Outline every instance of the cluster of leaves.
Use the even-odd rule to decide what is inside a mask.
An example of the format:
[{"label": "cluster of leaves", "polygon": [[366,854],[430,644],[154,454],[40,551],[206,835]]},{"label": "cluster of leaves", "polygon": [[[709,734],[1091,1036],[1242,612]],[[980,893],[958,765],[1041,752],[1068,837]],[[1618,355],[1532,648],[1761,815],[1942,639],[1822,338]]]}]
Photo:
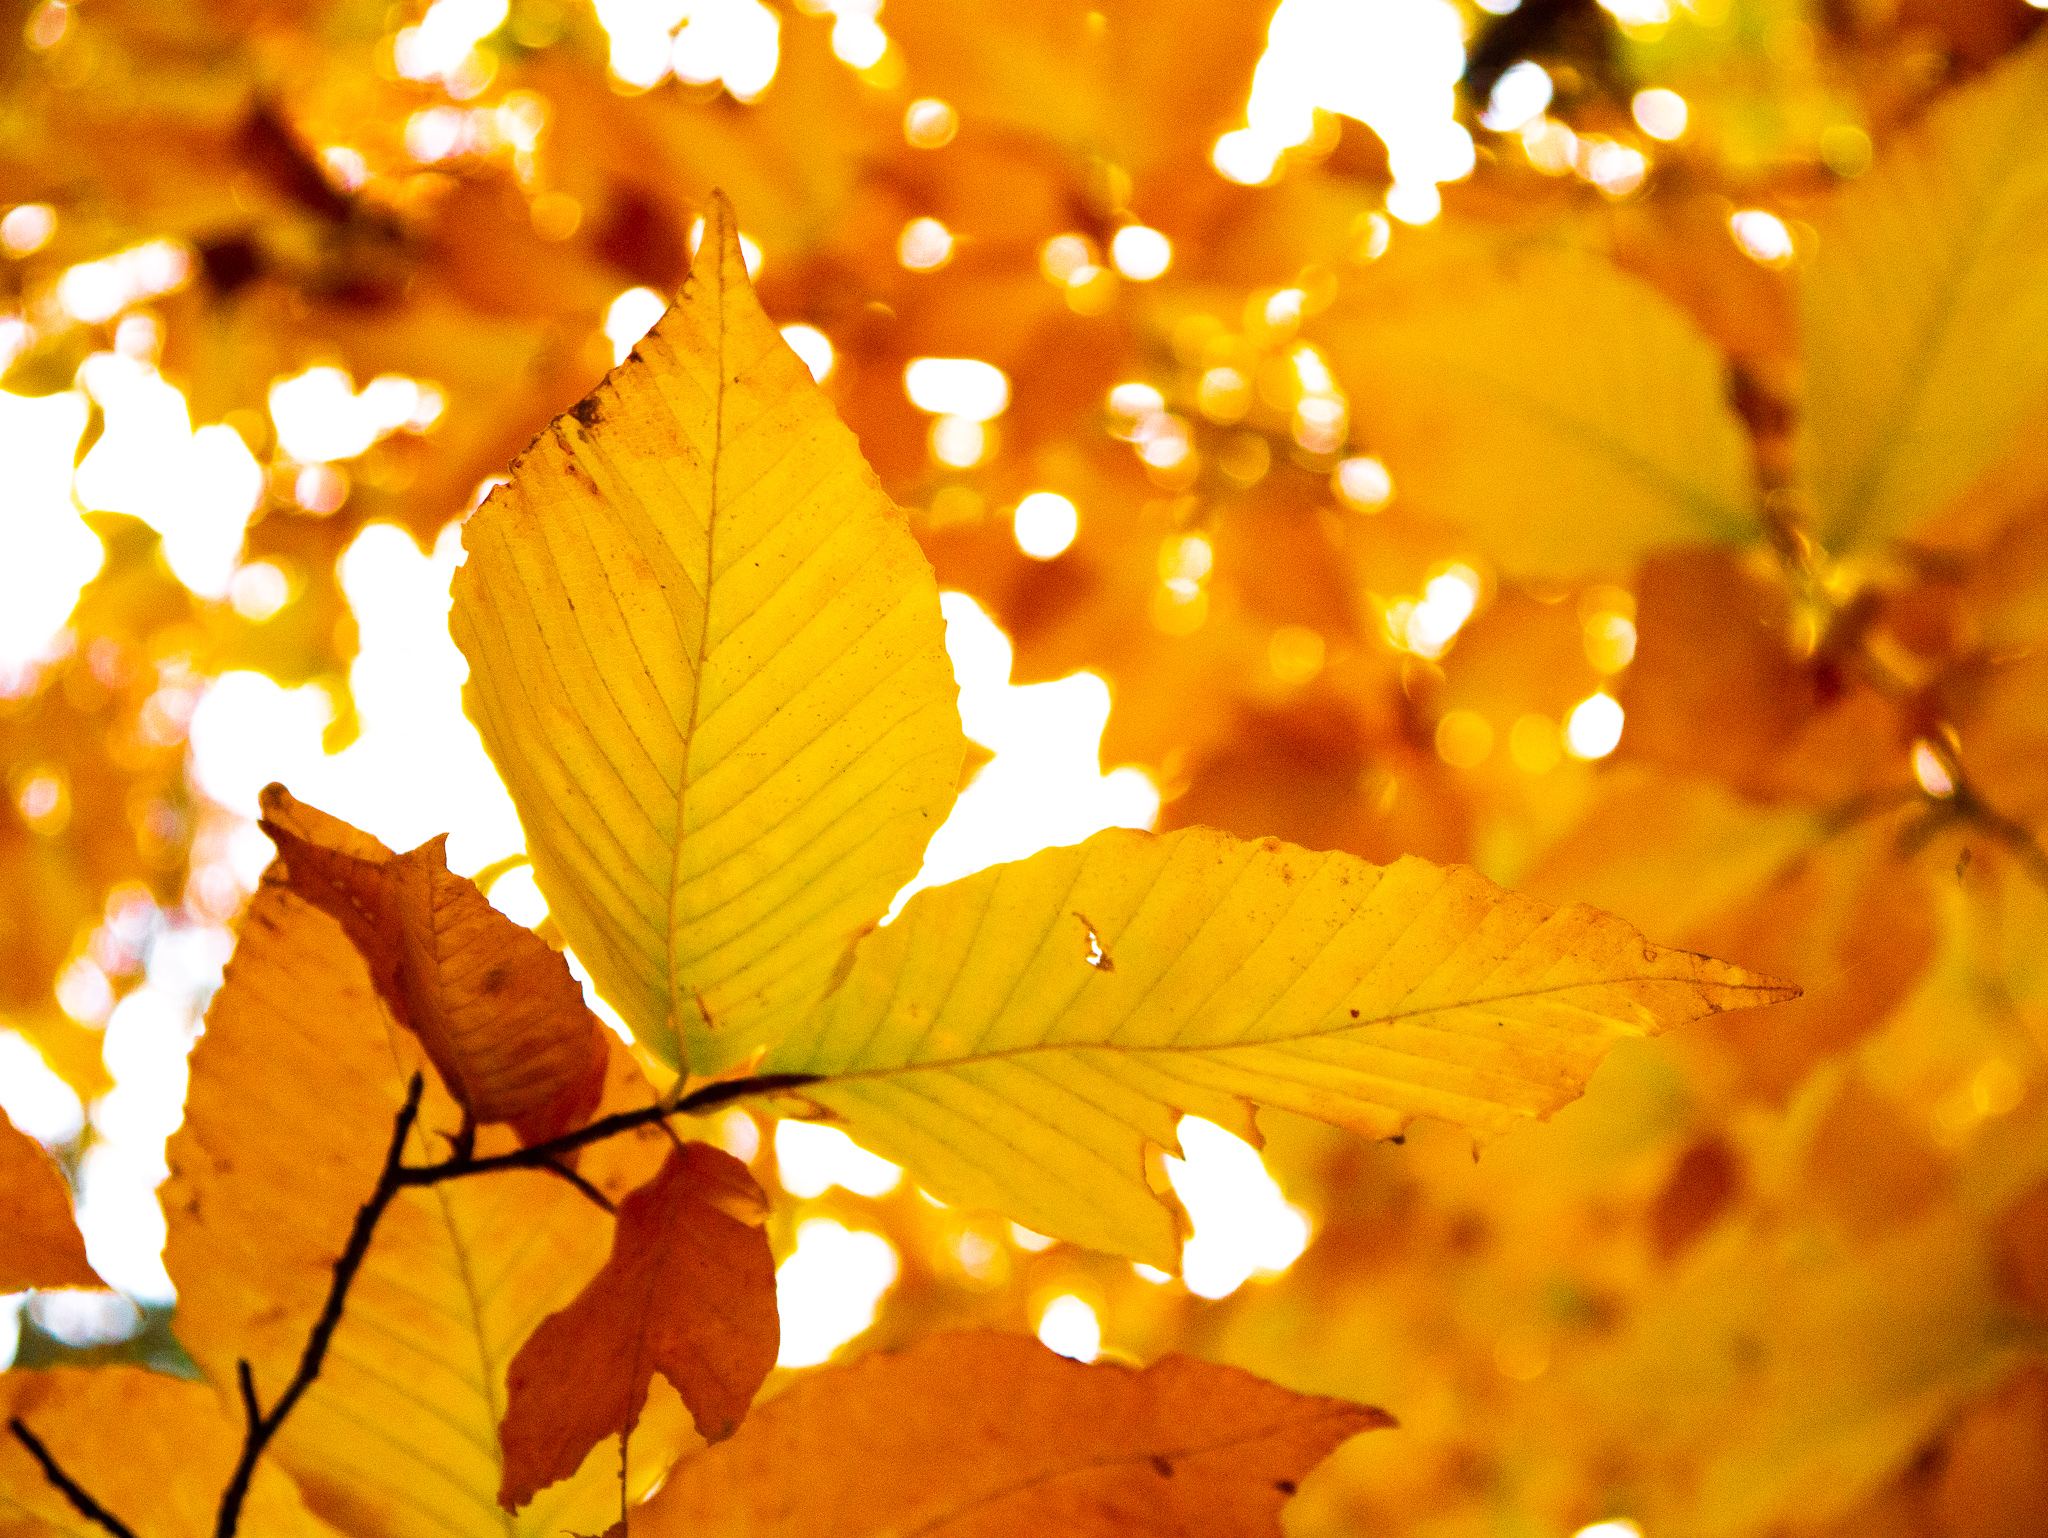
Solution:
[{"label": "cluster of leaves", "polygon": [[[648,1404],[659,1371],[709,1442],[731,1437],[774,1363],[778,1336],[764,1197],[743,1164],[708,1144],[622,1136],[728,1099],[797,1091],[906,1163],[940,1199],[1011,1213],[1062,1239],[1173,1265],[1172,1211],[1146,1183],[1145,1144],[1176,1150],[1176,1113],[1198,1110],[1245,1125],[1256,1101],[1394,1137],[1420,1112],[1485,1131],[1556,1109],[1616,1039],[1794,991],[1705,957],[1659,949],[1610,915],[1519,900],[1473,873],[1409,860],[1392,867],[1209,831],[1107,834],[917,896],[889,930],[873,929],[950,803],[963,751],[931,567],[748,284],[731,207],[719,197],[685,298],[591,397],[552,424],[472,521],[452,626],[473,665],[467,702],[518,805],[550,907],[654,1061],[671,1069],[760,1068],[663,1099],[588,1009],[564,959],[446,868],[441,839],[401,855],[272,786],[262,827],[278,848],[200,1042],[166,1199],[180,1341],[246,1423],[216,1531],[232,1535],[272,1449],[320,1520],[367,1538],[471,1520],[485,1493],[547,1532],[663,1486],[641,1529],[744,1525],[817,1532],[793,1462],[843,1420],[880,1422],[826,1505],[833,1530],[1079,1524],[1107,1534],[1162,1504],[1175,1531],[1267,1529],[1298,1476],[1342,1437],[1389,1418],[1170,1357],[1148,1369],[1066,1367],[1036,1343],[973,1335],[784,1399],[729,1450],[668,1469],[682,1438],[672,1404]],[[59,1503],[127,1533],[43,1435],[85,1391],[22,1373],[9,1384],[14,1437],[48,1477],[37,1516]],[[37,1285],[78,1281],[82,1250],[30,1144],[22,1274]],[[329,1267],[328,1190],[342,1210],[375,1171],[308,1331],[303,1294]],[[596,1445],[638,1429],[644,1468],[610,1472]],[[947,1406],[965,1391],[993,1418],[964,1435]],[[521,1147],[480,1151],[480,1136],[502,1126]],[[515,1171],[558,1182],[542,1194],[505,1179]],[[452,1152],[419,1157],[436,1124]]]},{"label": "cluster of leaves", "polygon": [[[161,572],[145,530],[108,524],[109,566],[73,621],[74,651],[6,707],[10,777],[60,763],[81,813],[57,832],[5,824],[19,988],[0,1007],[83,1092],[102,1088],[95,1035],[53,1009],[46,981],[77,954],[113,958],[110,895],[177,896],[197,809],[176,781],[178,730],[195,684],[227,664],[337,680],[349,650],[332,558],[366,521],[395,518],[426,540],[609,361],[597,317],[622,282],[673,290],[713,179],[734,191],[764,249],[768,312],[821,327],[841,359],[826,388],[946,584],[975,593],[1015,639],[1020,679],[1095,668],[1116,691],[1104,759],[1148,766],[1168,792],[1162,822],[1363,855],[1468,862],[1543,899],[1594,901],[1651,933],[1806,985],[1804,999],[1616,1051],[1596,1092],[1544,1136],[1507,1135],[1478,1167],[1426,1122],[1396,1151],[1262,1109],[1269,1162],[1319,1221],[1318,1241],[1288,1276],[1211,1305],[1060,1249],[981,1287],[946,1258],[958,1209],[990,1204],[1079,1241],[1159,1257],[1172,1232],[1132,1163],[1183,1108],[1251,1132],[1240,1094],[1384,1133],[1396,1123],[1289,1088],[1299,1064],[1215,1053],[1168,1084],[1089,1078],[1129,1118],[1063,1103],[1060,1180],[993,1186],[947,1128],[1004,1137],[1011,1067],[870,1075],[812,1093],[960,1208],[824,1199],[897,1237],[908,1269],[871,1341],[905,1345],[940,1323],[1015,1327],[1054,1266],[1087,1271],[1120,1351],[1190,1350],[1299,1388],[1396,1408],[1404,1431],[1346,1446],[1289,1519],[1304,1529],[1474,1533],[1632,1514],[1656,1532],[2023,1532],[2040,1488],[2048,1114],[2044,1115],[2044,500],[2043,54],[2018,3],[1856,9],[1749,2],[1625,31],[1592,6],[1526,3],[1474,41],[1474,81],[1525,57],[1551,68],[1560,119],[1653,156],[1643,189],[1617,198],[1493,135],[1434,230],[1377,225],[1385,164],[1358,123],[1331,123],[1262,189],[1222,183],[1206,154],[1240,113],[1268,18],[1253,7],[1027,5],[889,4],[898,69],[861,76],[830,56],[829,19],[786,15],[776,82],[745,107],[709,88],[611,89],[592,18],[523,2],[486,45],[497,79],[462,111],[545,104],[537,147],[481,146],[424,167],[402,150],[407,114],[447,97],[374,68],[384,8],[126,7],[94,0],[51,46],[16,57],[0,197],[59,209],[53,245],[7,269],[28,310],[66,264],[169,233],[190,243],[201,279],[157,301],[165,373],[281,471],[247,551],[293,573],[294,601],[260,625],[191,599]],[[699,841],[686,884],[666,857],[681,816],[527,818],[554,917],[644,1039],[711,1071],[774,1038],[773,1069],[843,1075],[910,1066],[940,1035],[857,1038],[948,923],[907,910],[814,1012],[841,948],[818,942],[900,874],[945,794],[933,764],[861,871],[834,865],[797,932],[672,944],[669,921],[724,911],[735,851]],[[504,533],[517,606],[465,609],[469,650],[545,646],[559,695],[477,685],[473,707],[529,807],[582,783],[673,784],[693,728],[627,762],[616,722],[582,721],[597,758],[545,760],[582,688],[551,600],[602,574],[538,560]],[[357,460],[339,513],[295,508],[259,407],[272,377],[326,359],[435,380],[450,403],[433,435],[391,437]],[[1052,973],[990,958],[987,984],[1055,1009],[1094,928],[1125,978],[1145,862],[1107,840],[1052,868],[989,874],[947,902],[1035,913]],[[1331,496],[1334,457],[1294,442],[1286,405],[1205,408],[1202,378],[1221,365],[1257,382],[1307,344],[1342,388],[1352,443],[1392,469],[1392,504],[1368,515]],[[972,471],[935,469],[900,369],[917,354],[989,358],[1016,383],[998,451]],[[307,1252],[271,1359],[235,1330],[205,1366],[225,1387],[238,1354],[287,1382],[349,1213],[373,1185],[404,1070],[355,1119],[365,1144]],[[1173,271],[1087,314],[1037,270],[1050,234],[1106,238],[1134,215],[1173,238]],[[1604,679],[1627,713],[1620,749],[1599,765],[1439,752],[1446,719],[1549,729]],[[1479,610],[1437,657],[1403,646],[1388,611],[1454,560],[1480,577]],[[1195,448],[1170,469],[1142,461],[1098,403],[1125,380],[1153,384]],[[1041,486],[1080,504],[1081,537],[1058,561],[1026,560],[1000,514]],[[1212,550],[1199,624],[1160,623],[1163,555],[1194,535]],[[7,388],[62,388],[100,328],[49,323]],[[1635,134],[1626,95],[1642,81],[1684,90],[1695,127],[1668,148]],[[1755,205],[1783,216],[1795,251],[1768,269],[1726,237],[1726,213]],[[911,216],[937,217],[964,238],[940,271],[906,272],[894,240]],[[906,143],[898,125],[916,96],[952,102],[961,130],[941,151]],[[709,799],[764,793],[835,827],[805,773],[765,790],[734,764]],[[479,1178],[539,1188],[598,1223],[567,1180],[533,1173]],[[1322,668],[1276,667],[1276,636],[1319,637]],[[1192,878],[1209,833],[1145,846]],[[1061,1190],[1101,1189],[1110,1212],[1057,1222]],[[1586,639],[1621,618],[1637,641],[1626,668]],[[567,481],[585,423],[537,451]],[[347,187],[317,146],[357,150],[369,176]],[[561,1293],[492,1337],[496,1365]],[[607,644],[648,645],[639,613],[615,616]]]}]

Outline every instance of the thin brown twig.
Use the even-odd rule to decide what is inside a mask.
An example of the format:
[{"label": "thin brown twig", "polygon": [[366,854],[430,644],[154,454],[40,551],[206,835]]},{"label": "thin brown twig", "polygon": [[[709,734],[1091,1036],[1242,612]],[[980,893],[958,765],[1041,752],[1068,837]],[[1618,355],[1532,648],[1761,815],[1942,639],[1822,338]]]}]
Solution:
[{"label": "thin brown twig", "polygon": [[248,1432],[252,1434],[260,1425],[263,1417],[254,1383],[252,1367],[247,1358],[240,1358],[237,1363],[237,1378]]},{"label": "thin brown twig", "polygon": [[[374,1191],[358,1212],[346,1245],[334,1264],[332,1283],[292,1380],[267,1413],[262,1410],[248,1359],[237,1360],[237,1381],[247,1425],[243,1449],[219,1505],[215,1538],[234,1538],[259,1458],[303,1395],[316,1380],[343,1314],[348,1292],[365,1259],[378,1222],[401,1190],[507,1169],[536,1169],[564,1178],[610,1213],[614,1206],[586,1180],[560,1161],[564,1154],[636,1128],[703,1111],[734,1100],[814,1084],[820,1075],[797,1073],[770,1074],[709,1084],[669,1104],[657,1104],[603,1118],[573,1132],[506,1154],[476,1159],[460,1139],[451,1157],[428,1165],[408,1166],[403,1161],[405,1143],[416,1122],[424,1090],[424,1075],[415,1071],[395,1121],[387,1154]],[[9,1428],[38,1461],[46,1478],[79,1512],[117,1538],[136,1538],[134,1532],[98,1504],[64,1469],[18,1417]]]},{"label": "thin brown twig", "polygon": [[716,1105],[747,1097],[800,1087],[817,1082],[821,1075],[783,1072],[709,1084],[669,1105],[657,1104],[604,1117],[574,1132],[504,1154],[468,1159],[449,1158],[433,1164],[401,1168],[396,1177],[401,1186],[431,1186],[450,1180],[509,1169],[547,1168],[561,1155],[639,1127],[667,1121],[670,1116],[697,1114]]},{"label": "thin brown twig", "polygon": [[[377,1223],[402,1186],[403,1148],[417,1117],[424,1090],[424,1075],[413,1073],[405,1101],[397,1116],[383,1169],[372,1195],[358,1213],[348,1241],[333,1270],[333,1279],[323,1308],[310,1334],[297,1371],[270,1411],[251,1422],[240,1459],[222,1496],[216,1526],[216,1538],[234,1538],[257,1461],[299,1399],[318,1377],[328,1347],[341,1318],[348,1291],[365,1257]],[[253,1381],[246,1377],[245,1409],[255,1408]]]},{"label": "thin brown twig", "polygon": [[82,1516],[102,1527],[115,1538],[136,1538],[134,1532],[104,1508],[67,1474],[46,1447],[17,1416],[9,1419],[9,1429],[37,1461],[49,1483],[59,1491]]}]

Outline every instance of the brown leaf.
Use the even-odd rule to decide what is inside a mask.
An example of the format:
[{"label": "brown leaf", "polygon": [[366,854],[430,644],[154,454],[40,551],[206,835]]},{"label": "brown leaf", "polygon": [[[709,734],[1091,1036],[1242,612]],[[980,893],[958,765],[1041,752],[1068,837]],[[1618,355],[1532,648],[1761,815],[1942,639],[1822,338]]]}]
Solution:
[{"label": "brown leaf", "polygon": [[15,1128],[0,1109],[0,1294],[29,1288],[100,1287],[106,1285],[90,1266],[73,1214],[70,1195],[54,1162],[36,1141]]},{"label": "brown leaf", "polygon": [[690,1143],[671,1154],[660,1173],[621,1204],[611,1257],[572,1304],[546,1319],[522,1347],[508,1372],[508,1409],[499,1433],[506,1466],[498,1501],[510,1511],[526,1504],[538,1490],[576,1471],[597,1442],[634,1426],[657,1369],[677,1388],[705,1438],[716,1441],[733,1433],[778,1355],[779,1337],[773,1260],[762,1224],[767,1210],[764,1197],[742,1162],[704,1143]]},{"label": "brown leaf", "polygon": [[1384,1412],[1332,1399],[1296,1394],[1237,1369],[1169,1355],[1146,1369],[1069,1361],[1022,1335],[964,1333],[929,1337],[910,1349],[816,1372],[762,1408],[733,1440],[683,1462],[632,1525],[641,1538],[833,1534],[837,1538],[913,1532],[931,1538],[999,1538],[1022,1533],[1059,1533],[1066,1538],[1157,1533],[1222,1538],[1279,1535],[1278,1511],[1307,1472],[1352,1434],[1395,1424]]},{"label": "brown leaf", "polygon": [[339,921],[368,963],[377,988],[396,1018],[419,1036],[432,1062],[476,1123],[511,1122],[528,1144],[567,1131],[588,1117],[602,1092],[607,1055],[603,1031],[561,955],[491,906],[473,882],[446,869],[444,835],[400,856],[339,819],[298,802],[280,785],[263,792],[264,829],[277,845],[289,887]]}]

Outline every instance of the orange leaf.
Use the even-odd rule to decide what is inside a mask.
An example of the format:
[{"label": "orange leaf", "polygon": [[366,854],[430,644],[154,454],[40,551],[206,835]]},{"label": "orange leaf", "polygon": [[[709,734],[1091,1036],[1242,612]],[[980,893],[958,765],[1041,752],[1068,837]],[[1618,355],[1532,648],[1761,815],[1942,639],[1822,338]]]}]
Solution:
[{"label": "orange leaf", "polygon": [[510,1122],[528,1144],[580,1126],[602,1093],[607,1056],[603,1027],[587,1007],[565,960],[534,934],[493,909],[473,882],[446,869],[444,834],[401,856],[346,823],[294,800],[281,785],[263,791],[264,829],[277,845],[290,888],[338,920],[367,962],[379,993],[398,1020],[418,1035],[435,1067],[476,1123]]},{"label": "orange leaf", "polygon": [[508,1374],[509,1407],[499,1433],[506,1461],[499,1503],[514,1511],[545,1486],[578,1470],[590,1449],[607,1436],[632,1429],[657,1369],[676,1387],[707,1440],[732,1435],[776,1358],[779,1346],[773,1259],[763,1231],[766,1201],[741,1161],[704,1143],[692,1143],[671,1154],[660,1173],[621,1204],[611,1258],[572,1304],[542,1322],[517,1355]]},{"label": "orange leaf", "polygon": [[1066,1538],[1152,1533],[1237,1538],[1279,1534],[1278,1511],[1307,1471],[1354,1433],[1394,1425],[1385,1412],[1333,1399],[1296,1394],[1237,1369],[1169,1355],[1144,1370],[1064,1359],[1027,1337],[989,1333],[931,1336],[902,1354],[880,1354],[810,1375],[760,1409],[733,1440],[683,1462],[631,1526],[643,1538],[833,1534],[837,1538],[914,1532],[932,1538],[1001,1538],[1020,1533],[1057,1533]]},{"label": "orange leaf", "polygon": [[56,1164],[36,1141],[15,1128],[0,1109],[0,1294],[33,1288],[100,1287],[106,1285],[90,1266],[74,1217],[70,1196]]}]

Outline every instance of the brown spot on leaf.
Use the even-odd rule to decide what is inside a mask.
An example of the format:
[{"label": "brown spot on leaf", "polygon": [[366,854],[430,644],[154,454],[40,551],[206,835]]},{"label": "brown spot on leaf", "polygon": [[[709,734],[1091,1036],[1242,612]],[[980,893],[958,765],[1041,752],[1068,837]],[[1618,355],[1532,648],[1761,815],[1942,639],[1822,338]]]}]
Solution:
[{"label": "brown spot on leaf", "polygon": [[1170,1478],[1173,1474],[1173,1466],[1167,1458],[1156,1454],[1151,1456],[1150,1461],[1151,1465],[1160,1476]]}]

